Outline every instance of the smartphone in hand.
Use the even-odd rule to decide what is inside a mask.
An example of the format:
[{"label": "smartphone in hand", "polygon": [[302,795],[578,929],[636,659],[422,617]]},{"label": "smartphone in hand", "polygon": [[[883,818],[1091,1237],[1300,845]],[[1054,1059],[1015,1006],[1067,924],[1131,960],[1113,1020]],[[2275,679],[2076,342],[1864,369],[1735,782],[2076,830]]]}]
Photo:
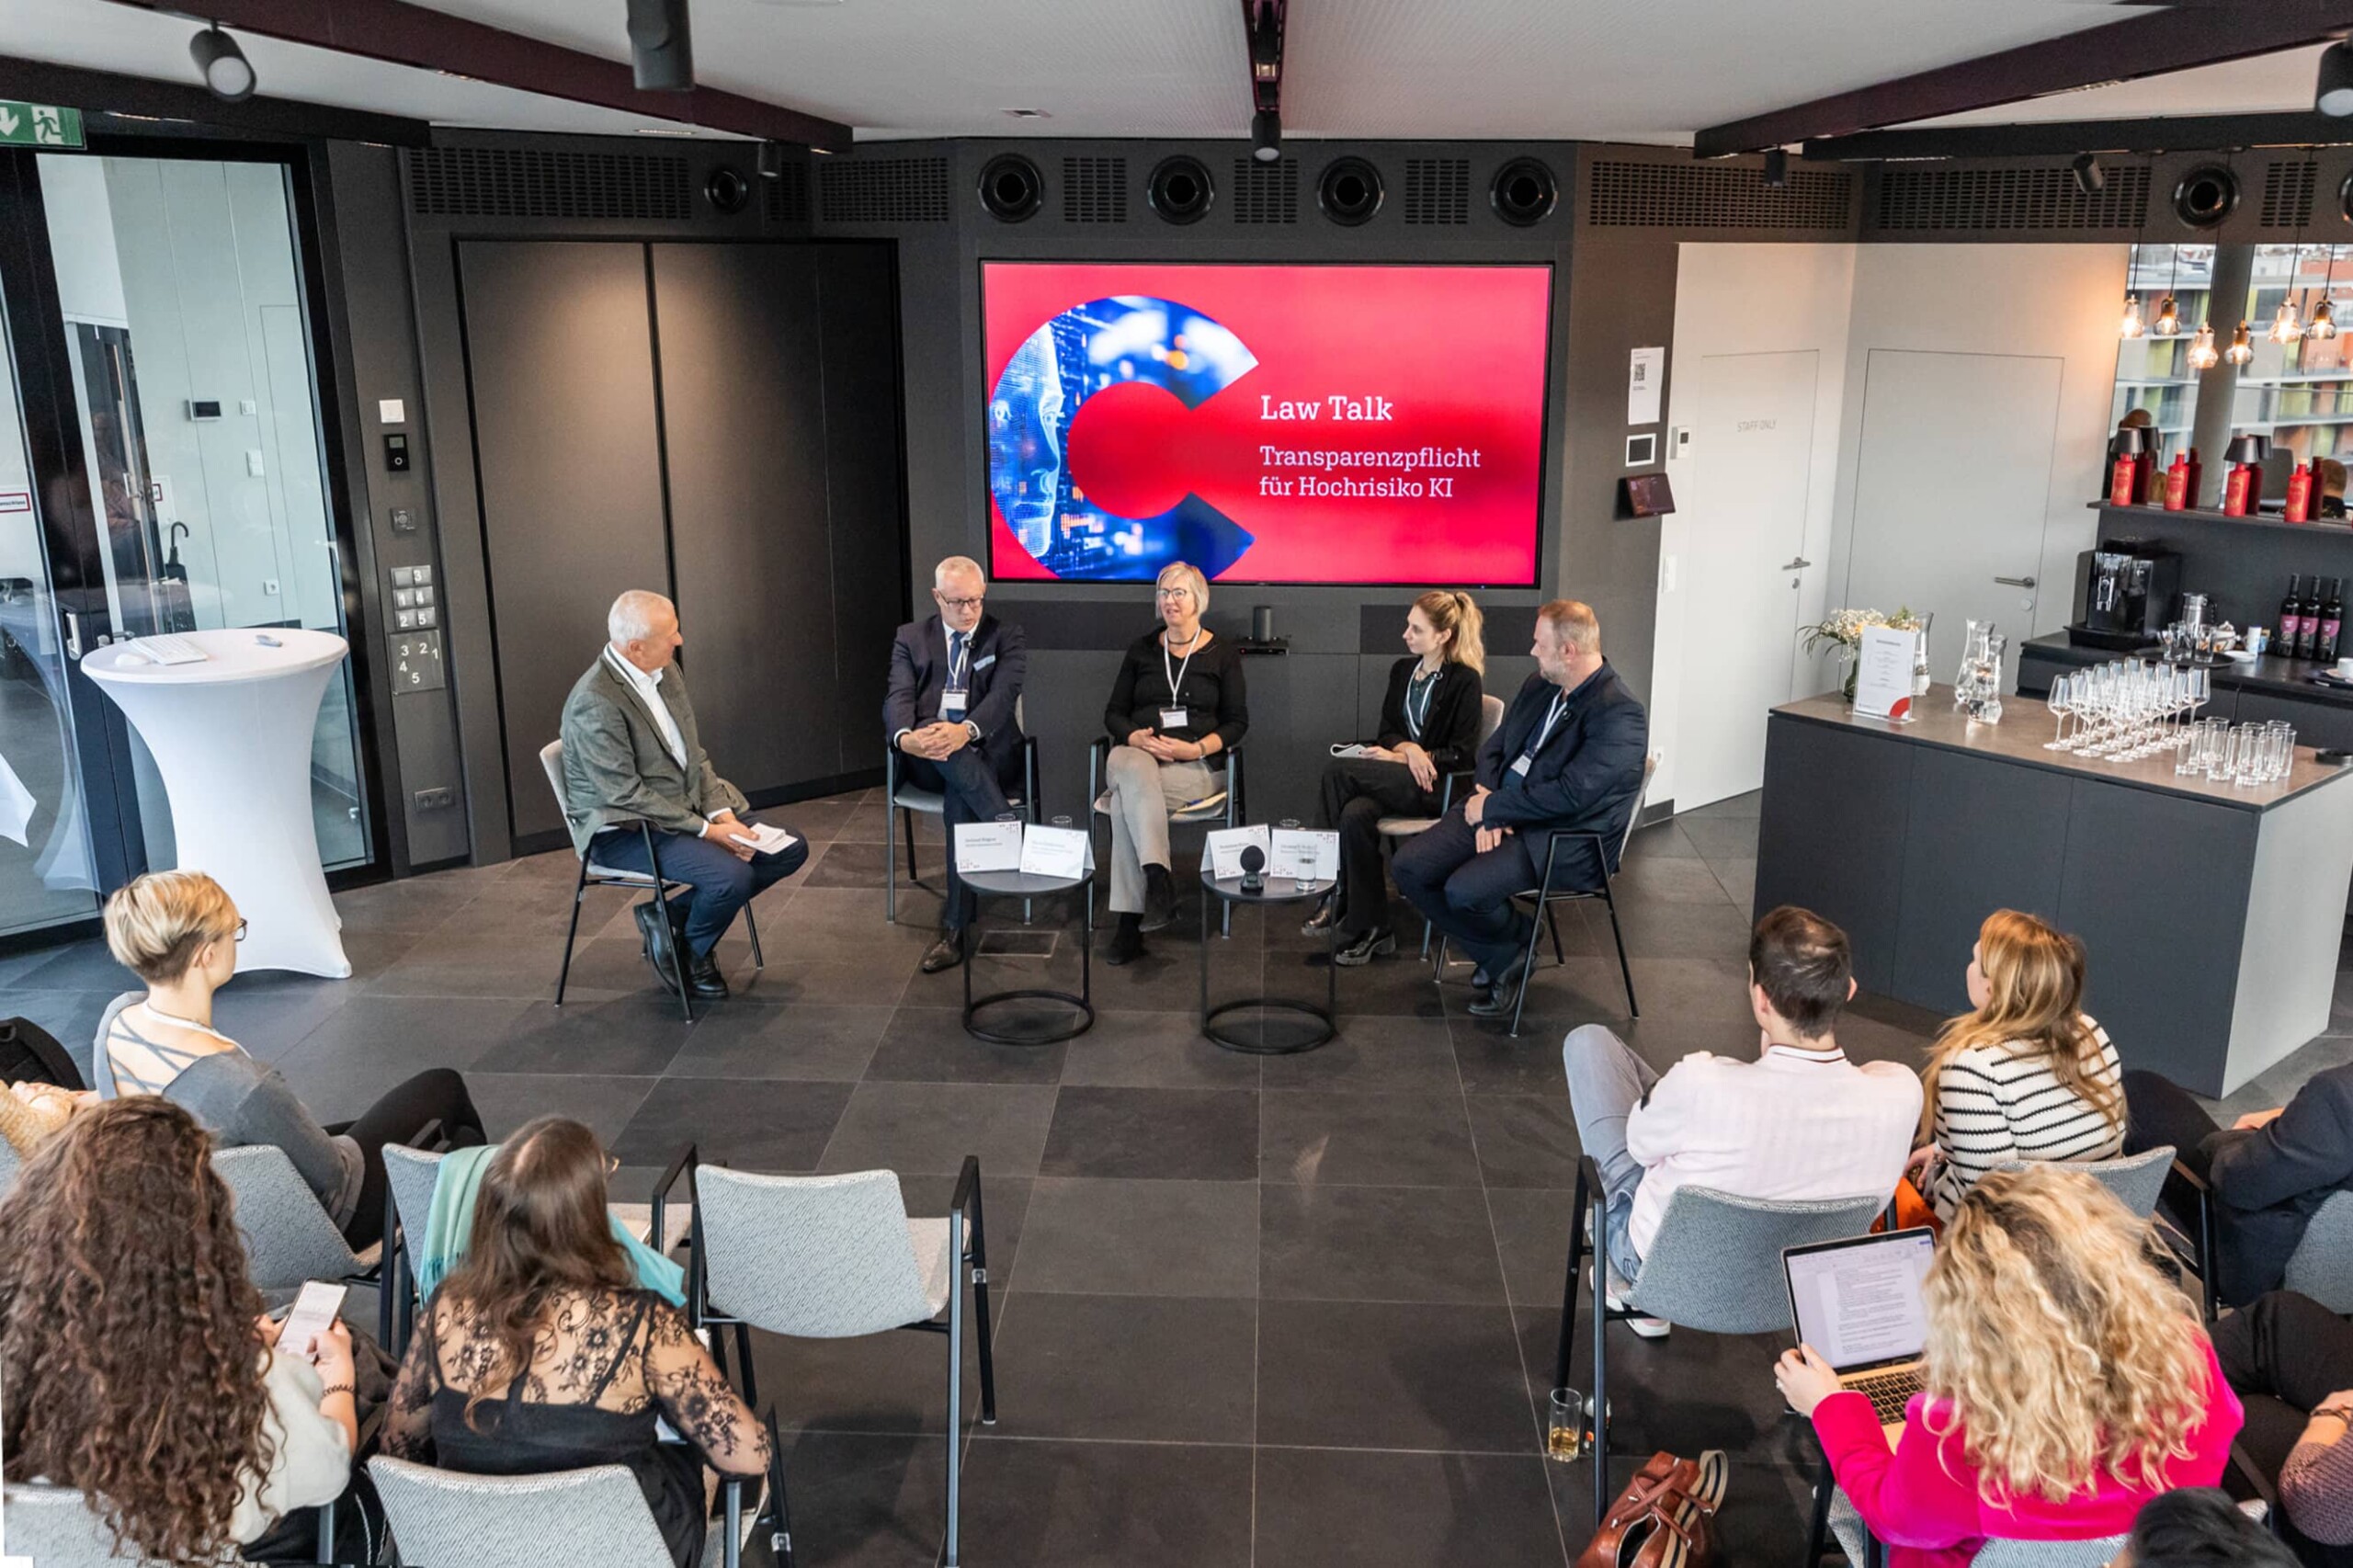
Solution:
[{"label": "smartphone in hand", "polygon": [[313,1341],[334,1324],[347,1291],[347,1286],[313,1280],[304,1284],[290,1313],[282,1323],[278,1341],[279,1347],[315,1363]]}]

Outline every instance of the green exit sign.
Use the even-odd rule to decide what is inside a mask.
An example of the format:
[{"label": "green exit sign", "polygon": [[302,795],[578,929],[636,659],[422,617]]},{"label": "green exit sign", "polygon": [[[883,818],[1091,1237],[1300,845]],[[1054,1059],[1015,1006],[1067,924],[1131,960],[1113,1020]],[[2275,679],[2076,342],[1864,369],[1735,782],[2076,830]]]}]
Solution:
[{"label": "green exit sign", "polygon": [[85,145],[81,112],[75,108],[0,100],[0,144],[17,144],[79,149]]}]

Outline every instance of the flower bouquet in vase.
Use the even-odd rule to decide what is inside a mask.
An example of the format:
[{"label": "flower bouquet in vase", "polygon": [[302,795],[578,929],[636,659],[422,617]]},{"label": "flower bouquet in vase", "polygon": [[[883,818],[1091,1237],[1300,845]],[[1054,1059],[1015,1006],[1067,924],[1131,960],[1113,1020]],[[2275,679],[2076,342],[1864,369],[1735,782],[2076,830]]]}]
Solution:
[{"label": "flower bouquet in vase", "polygon": [[1826,646],[1836,648],[1842,670],[1840,690],[1849,707],[1855,700],[1860,645],[1865,630],[1875,626],[1910,631],[1925,639],[1927,619],[1901,606],[1892,616],[1870,608],[1841,608],[1833,611],[1821,621],[1800,629],[1799,635],[1805,652],[1813,654]]}]

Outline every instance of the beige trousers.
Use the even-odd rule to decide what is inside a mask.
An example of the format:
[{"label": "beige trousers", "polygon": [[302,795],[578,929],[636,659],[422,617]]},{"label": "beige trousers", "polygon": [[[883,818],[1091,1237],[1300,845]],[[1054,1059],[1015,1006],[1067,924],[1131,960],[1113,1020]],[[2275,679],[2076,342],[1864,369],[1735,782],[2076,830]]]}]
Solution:
[{"label": "beige trousers", "polygon": [[1110,819],[1112,834],[1108,908],[1115,913],[1141,913],[1144,907],[1144,865],[1170,866],[1169,818],[1172,812],[1219,790],[1223,782],[1222,771],[1207,761],[1161,763],[1139,748],[1120,744],[1109,751],[1103,806]]}]

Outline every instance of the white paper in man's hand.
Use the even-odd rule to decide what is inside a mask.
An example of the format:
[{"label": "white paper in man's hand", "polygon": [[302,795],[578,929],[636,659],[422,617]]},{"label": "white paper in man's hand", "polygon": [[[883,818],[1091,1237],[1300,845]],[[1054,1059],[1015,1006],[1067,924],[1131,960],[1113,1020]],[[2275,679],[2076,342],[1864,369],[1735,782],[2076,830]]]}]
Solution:
[{"label": "white paper in man's hand", "polygon": [[1024,874],[1058,879],[1076,880],[1086,877],[1090,869],[1090,836],[1084,829],[1033,826],[1025,829],[1018,869]]},{"label": "white paper in man's hand", "polygon": [[1022,862],[1024,831],[1021,823],[990,823],[959,824],[955,830],[956,869],[961,874],[1018,870]]},{"label": "white paper in man's hand", "polygon": [[1271,834],[1269,873],[1304,882],[1336,881],[1339,859],[1339,835],[1331,831],[1275,829]]},{"label": "white paper in man's hand", "polygon": [[1270,858],[1269,829],[1263,824],[1246,827],[1211,831],[1206,835],[1205,855],[1209,858],[1213,876],[1222,879],[1242,877],[1245,873],[1240,856],[1245,847],[1254,846]]},{"label": "white paper in man's hand", "polygon": [[795,836],[780,827],[765,824],[745,824],[750,831],[752,845],[756,854],[773,855],[799,842]]}]

